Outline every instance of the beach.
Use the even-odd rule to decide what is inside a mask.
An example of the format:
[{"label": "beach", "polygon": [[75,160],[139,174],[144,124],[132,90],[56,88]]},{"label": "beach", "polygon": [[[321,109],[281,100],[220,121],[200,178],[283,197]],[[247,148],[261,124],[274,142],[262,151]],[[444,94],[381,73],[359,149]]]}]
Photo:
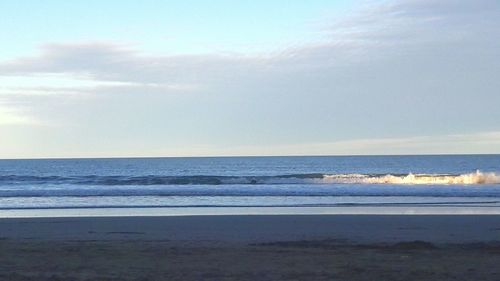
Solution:
[{"label": "beach", "polygon": [[404,0],[334,1],[122,1],[0,1],[0,249],[0,281],[391,281],[500,281],[500,0],[457,1]]},{"label": "beach", "polygon": [[4,218],[0,220],[0,280],[6,280],[499,280],[500,273],[500,216],[490,215],[261,215],[257,216],[224,215],[216,216],[122,217]]}]

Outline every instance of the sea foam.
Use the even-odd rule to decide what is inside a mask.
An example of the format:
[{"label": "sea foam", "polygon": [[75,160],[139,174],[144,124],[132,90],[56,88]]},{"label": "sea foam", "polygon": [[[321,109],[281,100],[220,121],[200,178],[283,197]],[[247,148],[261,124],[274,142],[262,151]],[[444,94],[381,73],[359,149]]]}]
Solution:
[{"label": "sea foam", "polygon": [[392,174],[378,175],[350,174],[344,174],[324,175],[321,181],[328,183],[365,184],[393,184],[422,185],[458,185],[481,184],[500,184],[500,175],[492,172],[486,173],[478,171],[474,173],[456,175],[428,174],[416,174],[410,173],[406,175],[390,175]]}]

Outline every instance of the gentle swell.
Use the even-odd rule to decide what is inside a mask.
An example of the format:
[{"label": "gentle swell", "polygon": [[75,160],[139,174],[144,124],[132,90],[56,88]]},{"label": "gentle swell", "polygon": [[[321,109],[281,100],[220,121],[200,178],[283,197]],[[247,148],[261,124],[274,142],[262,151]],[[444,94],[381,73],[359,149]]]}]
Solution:
[{"label": "gentle swell", "polygon": [[206,175],[184,176],[159,176],[155,175],[143,176],[98,176],[94,175],[65,177],[59,176],[30,176],[8,175],[0,176],[0,186],[25,185],[81,185],[104,186],[123,186],[178,185],[266,185],[289,184],[368,184],[405,185],[463,185],[500,184],[500,175],[492,172],[486,173],[477,171],[474,173],[455,175],[446,174],[442,175],[436,174],[349,174],[323,174],[319,173],[301,174],[295,174],[271,176],[228,176]]}]

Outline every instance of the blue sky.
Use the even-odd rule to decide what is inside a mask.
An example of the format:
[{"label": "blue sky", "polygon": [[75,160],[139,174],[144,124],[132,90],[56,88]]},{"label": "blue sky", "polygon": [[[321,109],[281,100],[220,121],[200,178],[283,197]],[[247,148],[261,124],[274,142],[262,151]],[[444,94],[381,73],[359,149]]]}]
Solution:
[{"label": "blue sky", "polygon": [[1,1],[0,9],[0,158],[146,156],[267,155],[473,153],[500,153],[500,96],[498,92],[500,85],[500,3],[491,0],[469,1],[394,0],[384,1]]},{"label": "blue sky", "polygon": [[0,6],[0,17],[2,29],[0,33],[0,39],[3,43],[2,56],[6,58],[24,53],[29,54],[35,51],[38,45],[50,42],[94,41],[101,40],[134,44],[143,51],[159,53],[199,53],[227,51],[232,52],[265,51],[304,41],[307,42],[322,39],[319,29],[325,20],[339,17],[355,4],[349,1],[340,0],[336,1],[319,0],[306,2],[302,1],[232,1],[226,0],[204,1],[129,1],[53,1],[24,1],[1,1]]}]

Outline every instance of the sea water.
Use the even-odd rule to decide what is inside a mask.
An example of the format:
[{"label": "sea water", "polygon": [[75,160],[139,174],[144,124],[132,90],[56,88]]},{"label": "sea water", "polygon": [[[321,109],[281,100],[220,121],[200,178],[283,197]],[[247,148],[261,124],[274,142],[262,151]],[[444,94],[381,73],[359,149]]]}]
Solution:
[{"label": "sea water", "polygon": [[409,206],[423,210],[440,207],[469,208],[475,207],[481,210],[500,210],[500,155],[429,155],[425,156],[364,156],[236,157],[75,159],[0,160],[0,216],[8,216],[22,210],[30,217],[46,210],[59,210],[63,214],[71,210],[92,209],[92,214],[109,214],[109,209],[119,210],[124,216],[135,210],[148,209],[147,214],[178,212],[183,209],[209,210],[214,213],[230,210],[255,210],[264,210],[268,213],[286,209],[294,213],[317,208],[347,208],[366,207],[389,208],[397,206]]}]

